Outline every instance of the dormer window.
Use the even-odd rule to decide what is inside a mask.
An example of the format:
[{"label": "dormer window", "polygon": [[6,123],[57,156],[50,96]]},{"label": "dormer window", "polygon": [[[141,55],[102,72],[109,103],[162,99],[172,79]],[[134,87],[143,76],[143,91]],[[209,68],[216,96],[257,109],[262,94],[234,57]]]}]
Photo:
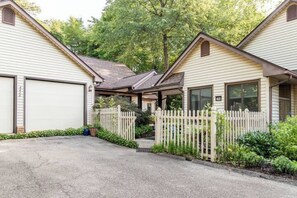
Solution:
[{"label": "dormer window", "polygon": [[204,41],[201,45],[201,57],[209,56],[210,54],[210,43],[208,41]]},{"label": "dormer window", "polygon": [[11,8],[5,7],[4,9],[3,7],[2,14],[2,22],[6,24],[13,25],[15,25],[15,13]]},{"label": "dormer window", "polygon": [[289,21],[297,19],[297,5],[291,5],[287,10],[287,21]]}]

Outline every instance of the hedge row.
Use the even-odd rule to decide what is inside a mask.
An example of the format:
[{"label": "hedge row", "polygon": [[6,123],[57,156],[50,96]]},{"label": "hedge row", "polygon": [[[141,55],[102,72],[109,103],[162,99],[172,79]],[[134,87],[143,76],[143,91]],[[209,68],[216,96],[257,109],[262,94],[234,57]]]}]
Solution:
[{"label": "hedge row", "polygon": [[68,128],[70,129],[62,130],[55,130],[37,131],[28,133],[20,134],[14,134],[10,135],[6,134],[0,134],[0,140],[19,139],[25,139],[34,138],[45,137],[64,136],[72,136],[83,135],[83,128],[76,129],[72,128]]},{"label": "hedge row", "polygon": [[[68,128],[70,129],[62,130],[55,130],[37,131],[28,133],[20,134],[0,134],[0,141],[2,140],[17,139],[22,139],[37,138],[44,137],[65,136],[72,136],[83,135],[83,128],[76,129],[72,128]],[[103,139],[112,143],[130,148],[138,148],[138,146],[137,142],[133,141],[129,141],[115,134],[109,132],[103,129],[98,129],[97,136],[98,138]]]},{"label": "hedge row", "polygon": [[138,144],[136,141],[129,141],[117,135],[107,131],[108,130],[100,129],[99,129],[97,133],[97,137],[99,138],[107,141],[118,145],[123,146],[130,148],[137,149],[139,145]]}]

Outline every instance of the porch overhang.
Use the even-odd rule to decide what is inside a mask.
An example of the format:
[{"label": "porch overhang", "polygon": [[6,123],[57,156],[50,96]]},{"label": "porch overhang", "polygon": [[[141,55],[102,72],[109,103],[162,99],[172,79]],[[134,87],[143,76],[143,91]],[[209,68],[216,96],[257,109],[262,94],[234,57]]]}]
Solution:
[{"label": "porch overhang", "polygon": [[297,72],[292,71],[281,67],[272,65],[264,64],[263,67],[263,75],[266,77],[271,77],[279,80],[280,81],[286,81],[287,79],[287,83],[292,84],[297,84]]},{"label": "porch overhang", "polygon": [[182,93],[183,86],[179,85],[166,85],[162,86],[155,86],[151,88],[142,90],[135,90],[132,92],[137,93],[156,93],[162,91],[178,90],[180,90]]}]

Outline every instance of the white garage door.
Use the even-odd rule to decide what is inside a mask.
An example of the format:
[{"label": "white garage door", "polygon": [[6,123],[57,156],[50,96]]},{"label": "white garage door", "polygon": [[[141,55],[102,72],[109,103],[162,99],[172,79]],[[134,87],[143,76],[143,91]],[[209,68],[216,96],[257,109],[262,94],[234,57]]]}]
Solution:
[{"label": "white garage door", "polygon": [[12,133],[13,131],[13,111],[14,85],[14,79],[12,78],[0,77],[0,133]]},{"label": "white garage door", "polygon": [[26,131],[29,132],[41,130],[57,129],[76,128],[82,127],[84,123],[84,86],[82,85],[71,84],[51,82],[44,81],[30,80],[26,80],[26,104],[25,108],[26,114]]}]

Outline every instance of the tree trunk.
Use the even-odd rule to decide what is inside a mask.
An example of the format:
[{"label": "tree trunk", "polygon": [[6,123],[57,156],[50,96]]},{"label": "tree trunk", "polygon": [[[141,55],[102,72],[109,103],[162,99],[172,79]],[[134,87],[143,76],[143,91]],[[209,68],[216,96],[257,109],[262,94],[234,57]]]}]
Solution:
[{"label": "tree trunk", "polygon": [[163,48],[164,62],[164,66],[165,70],[168,70],[169,68],[169,61],[168,46],[168,39],[167,34],[163,34]]}]

